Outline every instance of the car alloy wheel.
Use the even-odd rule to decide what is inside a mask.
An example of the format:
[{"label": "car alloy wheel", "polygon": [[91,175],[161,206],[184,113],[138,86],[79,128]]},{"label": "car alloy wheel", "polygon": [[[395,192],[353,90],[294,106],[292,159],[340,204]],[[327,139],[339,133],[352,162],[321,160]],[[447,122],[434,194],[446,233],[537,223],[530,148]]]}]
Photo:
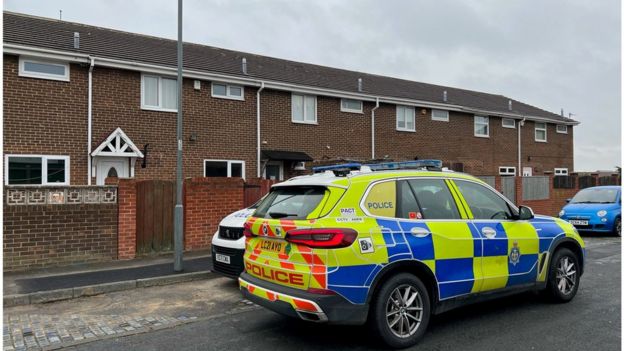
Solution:
[{"label": "car alloy wheel", "polygon": [[575,287],[576,283],[576,277],[577,273],[575,263],[567,256],[562,256],[559,260],[557,267],[557,273],[556,278],[557,286],[559,290],[563,295],[567,295],[571,294]]},{"label": "car alloy wheel", "polygon": [[423,305],[422,297],[415,288],[408,284],[404,284],[395,288],[388,298],[386,305],[386,321],[393,334],[401,338],[406,338],[415,334],[419,327],[422,321]]}]

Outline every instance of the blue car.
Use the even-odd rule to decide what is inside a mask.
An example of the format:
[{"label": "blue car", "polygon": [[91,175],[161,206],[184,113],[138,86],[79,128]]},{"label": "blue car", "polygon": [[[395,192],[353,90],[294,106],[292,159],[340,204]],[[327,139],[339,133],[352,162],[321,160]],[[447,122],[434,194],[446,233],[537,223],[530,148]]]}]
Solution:
[{"label": "blue car", "polygon": [[621,186],[598,186],[581,190],[571,199],[568,202],[559,213],[559,217],[569,222],[573,225],[580,231],[587,231],[613,233],[614,235],[621,236]]}]

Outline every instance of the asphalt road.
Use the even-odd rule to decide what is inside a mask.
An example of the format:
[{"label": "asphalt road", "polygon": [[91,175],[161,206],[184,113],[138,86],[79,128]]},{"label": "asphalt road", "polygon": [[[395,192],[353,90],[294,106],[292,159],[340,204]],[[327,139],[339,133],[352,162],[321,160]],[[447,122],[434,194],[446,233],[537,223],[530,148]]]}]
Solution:
[{"label": "asphalt road", "polygon": [[[621,340],[621,242],[619,238],[586,237],[588,252],[588,263],[576,298],[568,304],[551,304],[544,302],[535,294],[529,293],[465,307],[434,317],[423,340],[412,350],[597,350],[620,350]],[[247,312],[227,314],[168,329],[120,338],[104,340],[78,346],[75,350],[270,350],[371,350],[380,348],[374,337],[365,327],[342,327],[307,323],[287,318],[262,309],[255,309]]]}]

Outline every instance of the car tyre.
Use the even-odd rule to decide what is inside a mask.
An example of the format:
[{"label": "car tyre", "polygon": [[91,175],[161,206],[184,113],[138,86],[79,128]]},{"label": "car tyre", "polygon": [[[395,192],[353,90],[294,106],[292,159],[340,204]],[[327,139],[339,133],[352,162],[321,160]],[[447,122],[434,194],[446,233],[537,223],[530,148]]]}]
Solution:
[{"label": "car tyre", "polygon": [[400,273],[388,279],[379,289],[374,297],[371,309],[370,327],[381,337],[381,341],[386,345],[393,348],[405,348],[416,344],[424,335],[430,319],[431,309],[428,291],[425,286],[419,278],[409,273]]},{"label": "car tyre", "polygon": [[559,248],[554,254],[549,266],[547,286],[544,292],[547,298],[553,302],[558,303],[565,303],[571,301],[577,293],[580,280],[580,267],[578,258],[576,254],[567,248]]},{"label": "car tyre", "polygon": [[613,234],[618,237],[621,237],[621,218],[619,217],[618,216],[615,220],[613,230]]}]

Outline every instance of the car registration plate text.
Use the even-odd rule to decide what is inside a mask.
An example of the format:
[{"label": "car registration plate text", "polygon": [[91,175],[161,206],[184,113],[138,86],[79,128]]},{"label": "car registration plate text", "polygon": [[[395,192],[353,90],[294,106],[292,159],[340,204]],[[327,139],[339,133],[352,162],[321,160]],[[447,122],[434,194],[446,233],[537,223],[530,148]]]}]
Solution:
[{"label": "car registration plate text", "polygon": [[215,259],[218,263],[219,262],[227,264],[230,264],[230,256],[225,255],[221,254],[215,254]]},{"label": "car registration plate text", "polygon": [[588,225],[588,220],[569,220],[569,224],[570,223],[573,225]]}]

